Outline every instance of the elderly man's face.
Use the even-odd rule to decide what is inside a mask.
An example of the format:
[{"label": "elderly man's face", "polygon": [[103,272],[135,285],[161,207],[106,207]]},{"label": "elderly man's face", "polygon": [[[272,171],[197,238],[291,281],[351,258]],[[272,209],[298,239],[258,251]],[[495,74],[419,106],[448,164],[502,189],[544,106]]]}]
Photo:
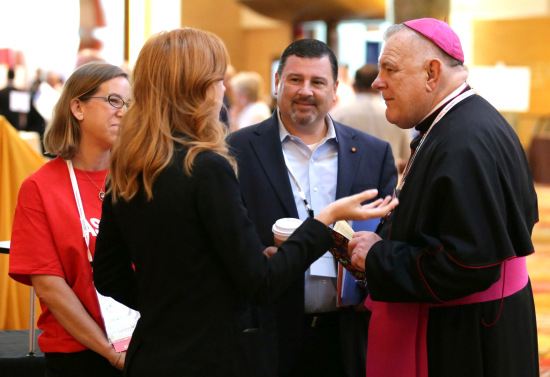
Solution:
[{"label": "elderly man's face", "polygon": [[371,86],[375,89],[381,91],[387,107],[386,114],[388,121],[404,129],[414,127],[427,115],[433,105],[427,86],[428,75],[422,53],[421,43],[415,35],[406,31],[402,31],[390,36],[384,45],[379,59],[380,73]]}]

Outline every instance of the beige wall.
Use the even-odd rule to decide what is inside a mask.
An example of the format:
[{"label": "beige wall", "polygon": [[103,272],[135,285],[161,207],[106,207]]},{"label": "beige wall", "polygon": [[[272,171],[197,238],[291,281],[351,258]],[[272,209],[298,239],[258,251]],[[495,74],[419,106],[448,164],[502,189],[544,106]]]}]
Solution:
[{"label": "beige wall", "polygon": [[[474,65],[493,65],[500,61],[511,66],[527,66],[531,69],[532,79],[530,101],[530,112],[534,114],[550,114],[550,18],[535,18],[512,20],[473,21],[474,49]],[[513,83],[510,83],[510,89],[513,90]]]},{"label": "beige wall", "polygon": [[230,53],[232,59],[235,65],[240,65],[240,55],[236,53],[241,49],[242,33],[239,26],[239,4],[233,0],[182,0],[181,11],[181,19],[182,27],[188,26],[210,31],[216,34],[223,39]]},{"label": "beige wall", "polygon": [[228,49],[232,63],[237,72],[244,70],[258,72],[263,78],[267,94],[271,80],[270,69],[271,61],[281,55],[283,50],[292,40],[292,28],[290,24],[281,22],[264,27],[253,28],[243,24],[241,16],[242,5],[238,4],[235,0],[182,0],[181,13],[182,27],[188,26],[210,31],[218,35],[224,42]]},{"label": "beige wall", "polygon": [[273,29],[255,30],[246,30],[244,37],[244,53],[243,70],[254,71],[258,72],[264,80],[265,94],[270,94],[270,86],[275,77],[271,77],[271,65],[274,60],[278,59],[285,48],[292,40],[292,29],[288,26],[277,30]]},{"label": "beige wall", "polygon": [[[531,70],[530,110],[527,114],[520,114],[516,128],[524,146],[528,148],[537,119],[543,115],[550,116],[550,17],[538,17],[509,20],[477,20],[472,23],[474,65],[493,65],[500,61],[509,66],[528,66]],[[510,81],[509,86],[510,90],[514,91],[514,83]]]}]

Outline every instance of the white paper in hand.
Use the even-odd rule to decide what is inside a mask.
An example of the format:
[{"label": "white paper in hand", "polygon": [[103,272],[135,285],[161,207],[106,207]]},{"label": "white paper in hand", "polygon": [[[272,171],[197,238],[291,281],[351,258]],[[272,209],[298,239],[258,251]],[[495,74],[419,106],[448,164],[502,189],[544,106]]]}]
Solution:
[{"label": "white paper in hand", "polygon": [[112,298],[101,295],[100,293],[96,291],[106,331],[109,341],[113,346],[116,352],[126,351],[128,347],[131,337],[140,316],[139,312],[132,309],[118,302]]}]

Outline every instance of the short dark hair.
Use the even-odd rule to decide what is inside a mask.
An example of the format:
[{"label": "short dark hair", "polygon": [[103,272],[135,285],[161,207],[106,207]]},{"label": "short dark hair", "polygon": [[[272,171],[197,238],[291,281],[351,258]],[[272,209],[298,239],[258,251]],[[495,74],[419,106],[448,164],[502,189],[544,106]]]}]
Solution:
[{"label": "short dark hair", "polygon": [[291,43],[282,53],[278,67],[277,73],[280,78],[288,57],[294,55],[301,58],[321,58],[328,55],[331,66],[332,75],[335,83],[338,78],[338,64],[336,56],[330,47],[323,42],[315,39],[300,39]]},{"label": "short dark hair", "polygon": [[379,72],[378,66],[374,64],[366,64],[361,67],[356,71],[355,76],[355,80],[354,84],[357,90],[358,91],[363,92],[372,89],[371,85],[376,78]]}]

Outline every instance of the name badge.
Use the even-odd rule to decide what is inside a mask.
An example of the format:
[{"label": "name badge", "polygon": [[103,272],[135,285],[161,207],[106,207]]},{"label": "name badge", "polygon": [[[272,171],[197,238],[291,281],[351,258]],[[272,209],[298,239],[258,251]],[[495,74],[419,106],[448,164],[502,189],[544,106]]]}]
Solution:
[{"label": "name badge", "polygon": [[326,253],[313,263],[310,267],[310,274],[313,276],[320,276],[324,277],[337,278],[336,272],[336,268],[334,258],[330,252],[326,252]]}]

